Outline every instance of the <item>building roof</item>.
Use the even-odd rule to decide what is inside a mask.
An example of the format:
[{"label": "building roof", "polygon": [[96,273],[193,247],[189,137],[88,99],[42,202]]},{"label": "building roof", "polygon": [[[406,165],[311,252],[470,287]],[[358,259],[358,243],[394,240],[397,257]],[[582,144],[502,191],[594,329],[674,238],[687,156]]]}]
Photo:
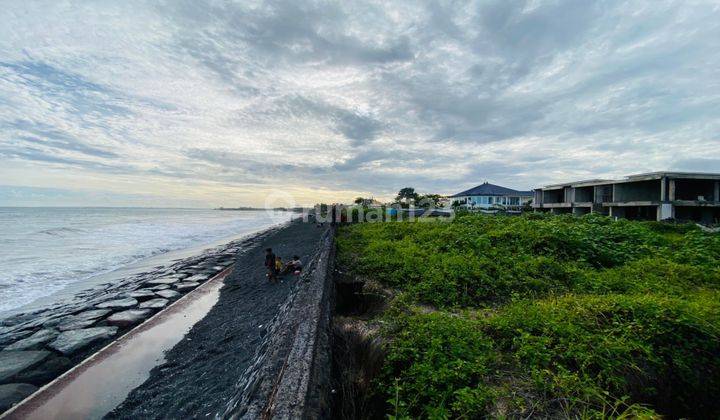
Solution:
[{"label": "building roof", "polygon": [[646,178],[658,179],[664,177],[676,178],[695,179],[701,179],[706,178],[715,180],[720,179],[720,173],[696,172],[683,172],[661,171],[652,172],[632,175],[625,177],[628,180],[633,180],[643,178],[648,179]]},{"label": "building roof", "polygon": [[495,196],[517,195],[518,196],[531,196],[534,194],[530,191],[519,191],[485,182],[482,184],[470,189],[450,196],[451,197],[474,196],[478,195]]},{"label": "building roof", "polygon": [[565,183],[547,185],[540,189],[549,190],[561,189],[567,187],[594,186],[595,185],[609,184],[615,182],[615,181],[607,179],[590,179],[586,180],[582,180]]},{"label": "building roof", "polygon": [[660,171],[631,175],[627,176],[621,179],[599,179],[576,181],[565,183],[548,185],[538,189],[547,190],[552,190],[561,189],[565,187],[580,187],[604,185],[660,179],[666,177],[681,179],[705,179],[720,180],[720,173],[707,173],[685,172],[680,172]]}]

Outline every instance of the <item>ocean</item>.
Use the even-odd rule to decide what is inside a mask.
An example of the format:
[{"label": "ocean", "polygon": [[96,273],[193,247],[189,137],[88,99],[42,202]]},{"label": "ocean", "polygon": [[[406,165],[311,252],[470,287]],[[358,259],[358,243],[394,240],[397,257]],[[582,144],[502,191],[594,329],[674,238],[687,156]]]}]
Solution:
[{"label": "ocean", "polygon": [[257,211],[229,211],[185,209],[111,208],[0,208],[0,318],[22,308],[49,305],[65,292],[90,287],[98,281],[107,281],[134,267],[162,264],[180,256],[199,253],[204,249],[257,231],[290,220],[292,213]]}]

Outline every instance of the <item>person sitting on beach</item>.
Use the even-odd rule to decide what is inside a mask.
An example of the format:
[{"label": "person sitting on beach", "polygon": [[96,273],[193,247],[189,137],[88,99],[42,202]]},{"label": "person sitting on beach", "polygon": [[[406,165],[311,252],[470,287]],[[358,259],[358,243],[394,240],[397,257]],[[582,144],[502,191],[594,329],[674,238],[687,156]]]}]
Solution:
[{"label": "person sitting on beach", "polygon": [[275,262],[275,267],[276,273],[280,274],[278,275],[283,275],[283,269],[284,265],[282,260],[280,256],[277,256]]},{"label": "person sitting on beach", "polygon": [[283,273],[288,273],[292,272],[293,274],[298,275],[301,273],[303,266],[299,256],[295,255],[296,256],[293,256],[292,260],[287,263],[283,270]]},{"label": "person sitting on beach", "polygon": [[293,264],[294,270],[294,274],[298,276],[301,272],[303,268],[303,264],[300,259],[300,257],[296,255],[297,256],[293,256],[293,260],[290,262]]},{"label": "person sitting on beach", "polygon": [[268,270],[267,276],[270,282],[275,281],[277,272],[275,263],[276,257],[271,248],[266,249],[265,261],[264,265]]}]

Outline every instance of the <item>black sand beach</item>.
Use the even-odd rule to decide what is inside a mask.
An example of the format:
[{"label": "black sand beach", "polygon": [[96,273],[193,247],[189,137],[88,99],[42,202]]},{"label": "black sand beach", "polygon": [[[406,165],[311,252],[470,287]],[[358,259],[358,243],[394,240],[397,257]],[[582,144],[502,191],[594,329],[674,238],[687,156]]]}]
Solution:
[{"label": "black sand beach", "polygon": [[320,239],[326,228],[319,228],[313,224],[296,221],[284,228],[273,231],[265,235],[250,248],[238,255],[233,273],[227,277],[218,302],[203,320],[197,323],[183,340],[166,354],[166,363],[155,368],[146,382],[132,392],[122,404],[105,418],[118,419],[143,418],[194,418],[213,416],[224,409],[228,401],[236,391],[238,381],[245,369],[253,362],[256,350],[266,333],[266,328],[287,298],[290,291],[297,278],[289,275],[276,285],[268,282],[263,264],[265,247],[272,247],[276,254],[286,260],[297,253],[305,263],[317,251]]}]

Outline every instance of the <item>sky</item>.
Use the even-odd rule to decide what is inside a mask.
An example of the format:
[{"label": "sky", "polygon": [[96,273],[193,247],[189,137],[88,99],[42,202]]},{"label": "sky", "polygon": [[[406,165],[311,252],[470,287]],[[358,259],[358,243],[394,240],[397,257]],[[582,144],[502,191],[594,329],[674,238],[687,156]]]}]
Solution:
[{"label": "sky", "polygon": [[486,181],[521,190],[578,179],[609,178],[657,170],[720,171],[720,1],[591,1],[541,0],[364,2],[338,1],[34,1],[0,0],[0,205],[38,205],[179,206],[185,207],[310,205],[317,202],[344,202],[361,195],[389,199],[402,187],[412,186],[422,193],[452,194]]}]

